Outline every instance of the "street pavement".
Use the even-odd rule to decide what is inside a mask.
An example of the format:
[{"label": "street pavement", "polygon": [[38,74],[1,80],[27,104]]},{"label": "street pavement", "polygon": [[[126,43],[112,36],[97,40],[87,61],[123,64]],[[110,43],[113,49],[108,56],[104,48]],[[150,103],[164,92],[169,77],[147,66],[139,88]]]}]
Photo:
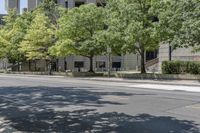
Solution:
[{"label": "street pavement", "polygon": [[75,78],[69,78],[58,76],[37,76],[15,75],[0,75],[0,133],[73,133],[200,133],[200,94],[198,82],[192,84],[188,81],[189,85],[174,83],[159,84],[160,81],[156,82],[152,81],[145,82],[139,81],[124,82],[115,80],[110,81],[102,80],[95,80]]}]

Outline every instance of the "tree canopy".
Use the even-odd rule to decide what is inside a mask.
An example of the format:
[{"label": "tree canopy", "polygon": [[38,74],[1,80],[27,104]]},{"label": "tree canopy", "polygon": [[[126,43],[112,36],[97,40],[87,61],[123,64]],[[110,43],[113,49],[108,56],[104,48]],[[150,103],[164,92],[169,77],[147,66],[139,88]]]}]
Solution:
[{"label": "tree canopy", "polygon": [[199,0],[118,0],[108,0],[105,7],[99,7],[94,4],[87,4],[67,10],[62,7],[57,5],[54,0],[44,0],[36,9],[30,12],[25,12],[20,15],[14,10],[10,10],[8,14],[4,19],[6,25],[0,26],[0,58],[8,58],[10,62],[15,63],[26,59],[30,60],[43,59],[49,59],[55,56],[57,57],[71,55],[78,55],[88,57],[90,61],[90,67],[89,71],[93,72],[93,57],[97,55],[105,54],[108,47],[112,49],[112,54],[117,54],[138,53],[141,57],[141,73],[145,73],[145,53],[148,51],[153,51],[159,48],[160,43],[167,43],[174,48],[179,47],[192,47],[194,51],[200,51],[200,4]]},{"label": "tree canopy", "polygon": [[110,0],[107,4],[108,16],[109,20],[106,22],[108,22],[109,32],[111,31],[120,36],[121,40],[121,44],[118,45],[121,51],[132,53],[136,53],[140,54],[141,58],[141,73],[145,73],[146,72],[145,67],[145,52],[148,50],[154,50],[158,48],[159,44],[158,32],[157,28],[158,24],[158,15],[157,8],[155,8],[160,1],[158,0]]},{"label": "tree canopy", "polygon": [[173,1],[174,0],[169,0],[164,3],[165,7],[163,11],[161,11],[160,16],[160,33],[162,41],[168,43],[175,48],[180,47],[193,47],[196,52],[200,49],[200,42],[199,38],[200,34],[200,4],[199,0],[186,0],[188,1],[183,0],[179,0]]},{"label": "tree canopy", "polygon": [[19,50],[20,44],[24,38],[25,35],[32,19],[32,15],[28,12],[26,12],[21,15],[17,15],[17,12],[14,10],[10,10],[8,16],[5,16],[4,20],[5,22],[5,24],[0,31],[1,32],[0,37],[0,48],[2,51],[2,58],[8,58],[9,60],[9,62],[14,63],[25,60],[24,59],[24,55]]},{"label": "tree canopy", "polygon": [[20,46],[21,46],[20,50],[25,53],[25,55],[29,60],[42,59],[49,59],[49,53],[48,51],[50,46],[54,45],[54,38],[55,28],[52,24],[47,16],[44,15],[46,14],[39,12],[38,11],[31,23],[30,27],[27,32]]},{"label": "tree canopy", "polygon": [[104,18],[104,11],[102,7],[98,7],[94,4],[85,4],[87,5],[83,5],[78,8],[74,8],[68,11],[65,15],[60,18],[59,23],[59,27],[57,35],[59,39],[58,43],[57,44],[51,51],[55,51],[57,49],[64,49],[60,51],[58,51],[58,55],[62,55],[67,54],[65,55],[71,54],[84,56],[89,58],[90,60],[90,70],[88,71],[93,71],[92,61],[94,56],[96,55],[100,55],[104,50],[105,52],[105,46],[98,43],[97,44],[98,33],[105,29]]}]

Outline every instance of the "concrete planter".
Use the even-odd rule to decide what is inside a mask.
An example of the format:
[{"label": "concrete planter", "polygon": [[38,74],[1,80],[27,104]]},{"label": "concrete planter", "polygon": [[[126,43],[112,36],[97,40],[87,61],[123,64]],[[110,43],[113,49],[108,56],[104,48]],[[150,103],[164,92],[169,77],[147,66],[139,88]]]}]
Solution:
[{"label": "concrete planter", "polygon": [[32,75],[48,75],[48,72],[24,72],[26,71],[23,72],[19,71],[21,72],[13,71],[8,71],[7,74],[19,74]]},{"label": "concrete planter", "polygon": [[94,77],[103,76],[103,73],[97,73],[83,72],[67,72],[66,75],[72,77]]},{"label": "concrete planter", "polygon": [[118,78],[124,78],[139,79],[157,79],[172,80],[200,80],[200,75],[196,75],[184,74],[176,74],[178,75],[174,74],[148,74],[132,73],[117,73],[114,75]]}]

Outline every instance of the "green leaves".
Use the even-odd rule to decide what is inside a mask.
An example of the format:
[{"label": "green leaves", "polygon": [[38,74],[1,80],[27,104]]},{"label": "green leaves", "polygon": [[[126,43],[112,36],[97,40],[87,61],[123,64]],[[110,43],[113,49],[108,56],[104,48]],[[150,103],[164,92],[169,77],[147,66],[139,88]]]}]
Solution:
[{"label": "green leaves", "polygon": [[25,35],[30,23],[31,19],[31,14],[27,13],[22,14],[21,16],[17,15],[16,11],[14,10],[10,10],[8,16],[5,17],[4,20],[6,23],[0,30],[1,34],[0,35],[0,48],[2,51],[1,58],[8,58],[11,63],[15,63],[16,61],[20,61],[24,60],[23,55],[19,50],[19,46]]},{"label": "green leaves", "polygon": [[[59,19],[59,27],[60,27],[58,31],[57,36],[59,39],[59,41],[55,49],[59,49],[62,47],[69,50],[69,52],[66,52],[66,55],[70,53],[71,54],[86,56],[87,57],[96,55],[101,54],[103,49],[104,49],[104,46],[97,43],[98,36],[98,32],[103,30],[104,28],[104,9],[93,4],[86,4],[78,8],[74,8],[68,11],[68,13],[63,16]],[[60,51],[60,55],[64,55],[63,51]],[[66,41],[66,40],[70,40],[71,41]]]},{"label": "green leaves", "polygon": [[186,0],[188,1],[182,0],[178,0],[176,1],[170,0],[166,3],[165,8],[166,9],[162,11],[159,17],[160,19],[160,29],[161,37],[163,41],[168,42],[176,48],[177,47],[193,47],[197,52],[200,47],[200,42],[199,38],[200,34],[200,4],[199,0]]},{"label": "green leaves", "polygon": [[41,59],[47,59],[49,58],[49,54],[48,51],[50,46],[54,45],[54,38],[55,28],[50,22],[49,18],[42,13],[38,13],[35,17],[31,23],[30,27],[27,32],[20,46],[21,46],[20,51],[24,52],[26,57],[30,60]]},{"label": "green leaves", "polygon": [[[116,33],[121,36],[119,36],[120,40],[117,47],[120,52],[127,53],[139,53],[141,56],[141,63],[142,71],[145,72],[144,65],[144,55],[145,51],[150,50],[156,50],[159,46],[158,29],[157,31],[158,16],[159,8],[154,8],[160,6],[160,0],[110,0],[106,8],[107,10],[107,16],[108,20],[106,21],[108,26],[108,28],[107,32],[114,33]],[[111,42],[111,47],[114,48],[117,46],[112,46],[115,43]]]}]

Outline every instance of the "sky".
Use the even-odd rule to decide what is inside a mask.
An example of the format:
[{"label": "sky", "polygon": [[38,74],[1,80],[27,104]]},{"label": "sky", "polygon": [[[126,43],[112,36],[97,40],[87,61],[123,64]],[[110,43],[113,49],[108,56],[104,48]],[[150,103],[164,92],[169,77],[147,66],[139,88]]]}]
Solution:
[{"label": "sky", "polygon": [[[5,7],[4,8],[5,4],[4,1],[6,0],[0,0],[0,14],[6,14]],[[27,7],[27,0],[20,0],[20,6],[21,10],[26,7]]]}]

